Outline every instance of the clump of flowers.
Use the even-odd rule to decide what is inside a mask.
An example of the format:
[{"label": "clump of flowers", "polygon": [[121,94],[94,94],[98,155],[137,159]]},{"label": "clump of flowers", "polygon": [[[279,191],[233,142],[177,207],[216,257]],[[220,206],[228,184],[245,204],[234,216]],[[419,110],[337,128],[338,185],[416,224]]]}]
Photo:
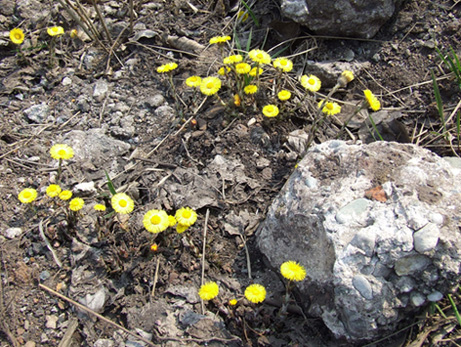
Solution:
[{"label": "clump of flowers", "polygon": [[266,291],[265,287],[259,284],[253,284],[248,286],[245,290],[244,295],[249,302],[256,303],[256,304],[264,301],[266,297]]},{"label": "clump of flowers", "polygon": [[215,298],[219,293],[219,288],[216,282],[211,281],[206,283],[201,286],[198,293],[200,298],[203,300],[211,300]]},{"label": "clump of flowers", "polygon": [[306,275],[306,271],[304,267],[298,263],[294,261],[286,261],[288,262],[284,262],[281,266],[280,269],[282,276],[291,281],[301,281],[305,279]]},{"label": "clump of flowers", "polygon": [[144,227],[150,232],[155,234],[163,231],[167,229],[170,225],[170,220],[168,215],[165,211],[153,209],[149,211],[144,215],[143,222]]},{"label": "clump of flowers", "polygon": [[376,112],[377,111],[381,108],[381,104],[380,102],[374,94],[368,89],[367,89],[363,91],[366,100],[369,106],[372,110]]},{"label": "clump of flowers", "polygon": [[113,195],[111,199],[111,205],[115,212],[122,214],[128,214],[132,212],[134,208],[134,202],[127,194],[123,193],[118,193],[114,195]]},{"label": "clump of flowers", "polygon": [[18,199],[19,199],[21,203],[27,204],[33,202],[37,197],[37,192],[35,189],[31,188],[24,188],[18,195]]}]

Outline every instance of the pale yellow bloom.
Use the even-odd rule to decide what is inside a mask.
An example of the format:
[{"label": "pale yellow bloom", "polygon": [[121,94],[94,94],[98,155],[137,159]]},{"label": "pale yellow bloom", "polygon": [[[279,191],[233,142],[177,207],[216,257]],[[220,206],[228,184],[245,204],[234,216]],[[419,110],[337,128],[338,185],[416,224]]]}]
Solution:
[{"label": "pale yellow bloom", "polygon": [[319,78],[313,75],[308,76],[304,75],[301,78],[301,85],[307,90],[313,92],[317,92],[321,87],[321,82]]},{"label": "pale yellow bloom", "polygon": [[[318,104],[319,109],[321,106],[322,108],[322,112],[328,115],[333,115],[337,114],[341,112],[341,106],[335,102],[329,102],[331,101],[325,102],[322,99]],[[323,108],[322,106],[323,103]]]},{"label": "pale yellow bloom", "polygon": [[55,27],[51,27],[47,28],[47,31],[48,35],[53,37],[55,36],[59,36],[64,34],[64,30],[63,27],[59,26],[53,26]]},{"label": "pale yellow bloom", "polygon": [[381,104],[380,102],[377,98],[371,91],[371,90],[368,89],[363,91],[368,104],[372,110],[376,112],[377,111],[381,108]]}]

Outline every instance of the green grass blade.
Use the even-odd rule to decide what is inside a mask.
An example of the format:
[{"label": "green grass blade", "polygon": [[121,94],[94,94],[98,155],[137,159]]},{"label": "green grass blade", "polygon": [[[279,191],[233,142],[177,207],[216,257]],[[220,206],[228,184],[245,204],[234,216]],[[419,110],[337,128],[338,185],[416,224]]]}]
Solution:
[{"label": "green grass blade", "polygon": [[461,125],[460,127],[461,119],[461,111],[458,111],[456,121],[456,132],[458,144],[458,149],[460,145],[460,135]]},{"label": "green grass blade", "polygon": [[252,28],[250,28],[249,39],[248,37],[246,48],[246,52],[249,52],[250,50],[252,38]]},{"label": "green grass blade", "polygon": [[452,294],[448,294],[448,297],[450,301],[452,308],[455,314],[455,316],[459,325],[461,326],[461,315],[460,315],[456,305],[451,295]]},{"label": "green grass blade", "polygon": [[104,170],[106,176],[108,188],[112,195],[115,195],[116,193],[116,191],[112,182],[106,170]]},{"label": "green grass blade", "polygon": [[439,312],[443,318],[447,319],[447,317],[443,311],[438,304],[435,303],[435,307]]},{"label": "green grass blade", "polygon": [[244,0],[241,0],[241,2],[243,5],[247,10],[253,21],[258,28],[259,26],[259,22],[258,20],[251,9],[248,5]]},{"label": "green grass blade", "polygon": [[445,137],[446,135],[446,124],[443,107],[443,103],[442,101],[440,92],[437,81],[433,72],[432,70],[431,73],[431,78],[432,76],[434,94],[436,99],[437,108],[444,131]]},{"label": "green grass blade", "polygon": [[[384,141],[384,140],[379,131],[377,128],[377,127],[373,119],[369,113],[369,118],[371,123],[374,130],[378,136],[380,140],[380,141]],[[373,136],[374,138],[374,133]]]}]

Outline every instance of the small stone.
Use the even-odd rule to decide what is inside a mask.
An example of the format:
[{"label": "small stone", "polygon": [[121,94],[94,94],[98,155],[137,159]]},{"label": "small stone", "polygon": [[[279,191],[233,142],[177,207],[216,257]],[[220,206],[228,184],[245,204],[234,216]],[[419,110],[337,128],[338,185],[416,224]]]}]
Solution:
[{"label": "small stone", "polygon": [[432,302],[435,302],[441,300],[443,298],[443,294],[438,291],[433,291],[432,293],[427,296],[427,299]]},{"label": "small stone", "polygon": [[144,100],[144,104],[149,107],[154,108],[155,108],[159,107],[165,103],[165,99],[161,94],[157,94]]},{"label": "small stone", "polygon": [[51,276],[49,272],[46,270],[45,270],[40,273],[39,277],[42,282],[46,280]]},{"label": "small stone", "polygon": [[432,250],[436,247],[439,240],[440,230],[436,225],[432,223],[428,223],[428,224],[417,232],[413,233],[414,244],[415,250],[419,252],[419,253],[423,253],[428,252]]},{"label": "small stone", "polygon": [[37,344],[33,341],[27,341],[24,346],[25,347],[35,347],[36,345]]},{"label": "small stone", "polygon": [[103,80],[100,80],[96,82],[93,90],[93,96],[97,101],[101,102],[106,96],[108,92],[109,88],[109,87],[107,82]]},{"label": "small stone", "polygon": [[2,234],[4,234],[2,235],[9,239],[13,239],[21,235],[22,233],[22,229],[18,227],[13,227],[15,228],[10,228],[6,229]]},{"label": "small stone", "polygon": [[57,316],[51,315],[46,315],[46,328],[52,329],[56,329],[58,318]]},{"label": "small stone", "polygon": [[63,86],[67,86],[72,84],[72,79],[68,77],[64,77],[61,83],[62,83]]},{"label": "small stone", "polygon": [[410,299],[411,301],[414,306],[418,307],[422,306],[425,302],[425,297],[421,294],[418,292],[413,292],[412,294],[411,292]]},{"label": "small stone", "polygon": [[360,198],[351,202],[340,209],[336,215],[336,221],[341,224],[349,223],[355,220],[359,216],[366,211],[370,203],[368,199]]},{"label": "small stone", "polygon": [[371,286],[369,282],[364,275],[357,275],[353,277],[352,282],[353,285],[356,290],[365,298],[369,300],[373,299],[373,294]]},{"label": "small stone", "polygon": [[413,274],[424,269],[431,263],[430,259],[424,256],[420,255],[415,255],[407,257],[398,259],[395,264],[395,271],[398,276],[402,276],[406,275]]},{"label": "small stone", "polygon": [[47,104],[43,102],[42,104],[32,106],[23,111],[25,112],[24,113],[28,119],[29,120],[33,122],[41,124],[42,123],[44,123],[47,117],[49,112],[49,108]]},{"label": "small stone", "polygon": [[76,192],[94,193],[98,192],[97,191],[95,187],[95,184],[92,180],[91,182],[84,182],[80,183],[75,186],[74,185],[73,191]]}]

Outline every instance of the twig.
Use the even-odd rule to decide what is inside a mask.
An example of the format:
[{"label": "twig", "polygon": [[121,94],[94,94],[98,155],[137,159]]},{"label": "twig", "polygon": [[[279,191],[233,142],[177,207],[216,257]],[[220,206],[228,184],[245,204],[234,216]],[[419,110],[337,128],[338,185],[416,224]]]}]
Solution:
[{"label": "twig", "polygon": [[44,285],[39,282],[39,287],[60,298],[72,304],[82,310],[93,315],[107,323],[112,325],[122,330],[128,334],[135,337],[140,340],[144,342],[150,346],[156,347],[156,345],[150,341],[139,335],[127,329],[119,324],[112,321],[98,313],[75,301],[63,295]]},{"label": "twig", "polygon": [[246,242],[246,240],[241,234],[240,236],[244,245],[246,257],[247,266],[248,276],[249,279],[252,279],[251,265],[249,252],[248,249]]},{"label": "twig", "polygon": [[78,319],[76,318],[72,318],[63,337],[58,346],[59,347],[67,347],[71,346],[72,342],[72,337],[74,333],[78,326]]},{"label": "twig", "polygon": [[0,327],[1,331],[5,334],[10,341],[12,343],[13,347],[20,347],[20,345],[18,341],[9,328],[7,321],[9,320],[3,318],[7,316],[6,308],[4,304],[4,300],[3,299],[4,295],[3,288],[3,284],[1,280],[0,282],[0,316],[4,319],[0,319]]},{"label": "twig", "polygon": [[96,0],[93,0],[93,5],[101,22],[102,25],[105,32],[110,45],[112,45],[112,39],[107,27],[104,19],[98,5],[97,6]]},{"label": "twig", "polygon": [[129,34],[131,35],[133,31],[134,14],[133,7],[133,0],[130,0],[129,5],[130,17]]},{"label": "twig", "polygon": [[160,263],[160,259],[161,258],[157,257],[156,267],[154,276],[153,285],[151,293],[151,298],[153,298],[155,294],[156,285],[158,280],[158,275]]},{"label": "twig", "polygon": [[[203,233],[203,237],[202,256],[202,260],[201,285],[205,284],[204,283],[205,271],[205,261],[206,243],[207,229],[209,214],[209,209],[207,209],[205,217],[205,223]],[[203,300],[201,298],[201,302],[202,314],[205,314],[205,309]]]},{"label": "twig", "polygon": [[57,256],[54,250],[49,242],[46,237],[43,230],[43,226],[42,224],[43,220],[44,219],[40,220],[39,225],[38,224],[40,234],[45,243],[47,247],[51,252],[54,260],[56,263],[60,268],[62,267],[62,263],[61,262]]}]

